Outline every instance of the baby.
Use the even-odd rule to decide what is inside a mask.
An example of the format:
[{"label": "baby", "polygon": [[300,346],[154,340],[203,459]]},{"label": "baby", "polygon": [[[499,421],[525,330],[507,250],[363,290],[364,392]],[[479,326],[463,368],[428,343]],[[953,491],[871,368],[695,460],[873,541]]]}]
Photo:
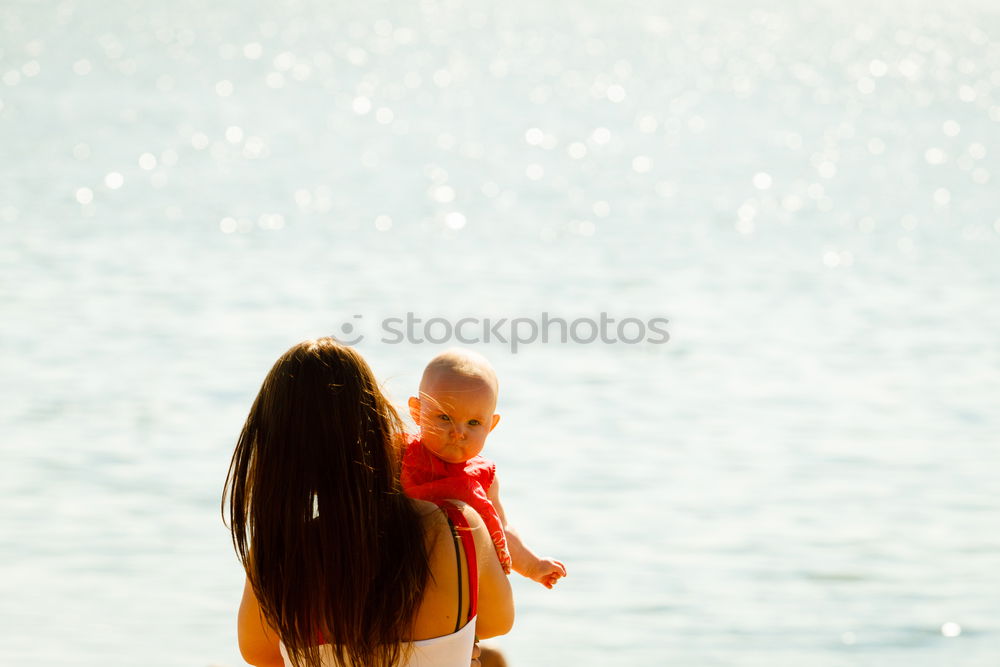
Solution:
[{"label": "baby", "polygon": [[409,438],[404,455],[401,479],[404,490],[410,497],[425,500],[457,499],[471,505],[482,517],[493,538],[501,564],[506,572],[515,571],[550,588],[567,573],[564,565],[556,560],[536,556],[522,541],[507,519],[499,497],[499,485],[493,462],[479,455],[489,434],[498,423],[500,415],[495,413],[498,385],[495,372],[485,357],[470,351],[454,349],[438,355],[425,368],[420,385],[420,396],[408,399],[409,410],[419,430],[419,438]]}]

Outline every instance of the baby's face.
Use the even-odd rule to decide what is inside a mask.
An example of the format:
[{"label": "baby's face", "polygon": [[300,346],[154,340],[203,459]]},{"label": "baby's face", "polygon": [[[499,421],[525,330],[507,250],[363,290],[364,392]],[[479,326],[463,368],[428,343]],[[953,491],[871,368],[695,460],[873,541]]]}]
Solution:
[{"label": "baby's face", "polygon": [[426,448],[442,460],[453,463],[464,462],[479,454],[484,447],[486,438],[499,419],[499,415],[495,414],[496,395],[491,385],[482,379],[453,375],[448,375],[436,379],[426,386],[419,399],[411,397],[409,407],[414,420],[420,428],[421,441]]}]

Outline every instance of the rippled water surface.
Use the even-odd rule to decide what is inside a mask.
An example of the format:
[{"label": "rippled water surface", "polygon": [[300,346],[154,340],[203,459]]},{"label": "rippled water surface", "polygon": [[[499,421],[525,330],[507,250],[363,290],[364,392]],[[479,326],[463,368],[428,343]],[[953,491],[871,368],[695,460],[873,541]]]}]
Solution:
[{"label": "rippled water surface", "polygon": [[514,665],[1000,665],[1000,416],[1000,242],[1000,15],[991,3],[796,3],[477,2],[93,3],[8,1],[0,9],[0,452],[0,663],[35,665],[239,665],[234,619],[243,580],[218,511],[221,486],[236,436],[265,371],[284,349],[303,337],[351,332],[397,403],[411,394],[435,345],[381,343],[380,321],[411,312],[422,318],[666,317],[667,344],[481,344],[501,374],[501,422],[486,446],[501,468],[508,511],[532,547],[565,560],[571,575],[552,592],[517,578],[518,622],[501,644]]}]

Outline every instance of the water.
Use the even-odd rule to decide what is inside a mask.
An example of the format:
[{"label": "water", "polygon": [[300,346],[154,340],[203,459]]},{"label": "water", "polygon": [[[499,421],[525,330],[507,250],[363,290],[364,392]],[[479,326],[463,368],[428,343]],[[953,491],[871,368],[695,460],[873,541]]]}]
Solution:
[{"label": "water", "polygon": [[501,644],[514,664],[845,665],[995,665],[1000,658],[1000,501],[997,494],[1000,373],[998,153],[1000,22],[992,5],[968,0],[904,10],[888,3],[737,4],[423,2],[418,4],[236,3],[7,3],[0,14],[0,245],[2,473],[0,477],[0,664],[239,665],[234,619],[243,580],[218,512],[222,482],[239,427],[266,369],[290,343],[355,324],[359,345],[397,402],[406,401],[435,345],[379,343],[379,323],[385,317],[629,317],[670,319],[666,345],[479,345],[500,371],[502,420],[486,446],[504,476],[505,505],[531,546],[565,561],[571,573],[553,592],[515,578],[519,621]]}]

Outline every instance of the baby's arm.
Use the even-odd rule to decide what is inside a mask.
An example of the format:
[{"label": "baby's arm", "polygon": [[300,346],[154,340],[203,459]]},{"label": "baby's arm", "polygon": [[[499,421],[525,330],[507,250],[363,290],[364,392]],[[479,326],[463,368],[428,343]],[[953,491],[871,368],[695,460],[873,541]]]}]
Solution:
[{"label": "baby's arm", "polygon": [[558,579],[566,576],[565,566],[559,561],[548,558],[539,558],[525,545],[516,531],[508,521],[499,497],[499,479],[495,477],[487,495],[496,510],[505,533],[507,545],[511,558],[512,568],[521,575],[538,582],[551,589]]}]

